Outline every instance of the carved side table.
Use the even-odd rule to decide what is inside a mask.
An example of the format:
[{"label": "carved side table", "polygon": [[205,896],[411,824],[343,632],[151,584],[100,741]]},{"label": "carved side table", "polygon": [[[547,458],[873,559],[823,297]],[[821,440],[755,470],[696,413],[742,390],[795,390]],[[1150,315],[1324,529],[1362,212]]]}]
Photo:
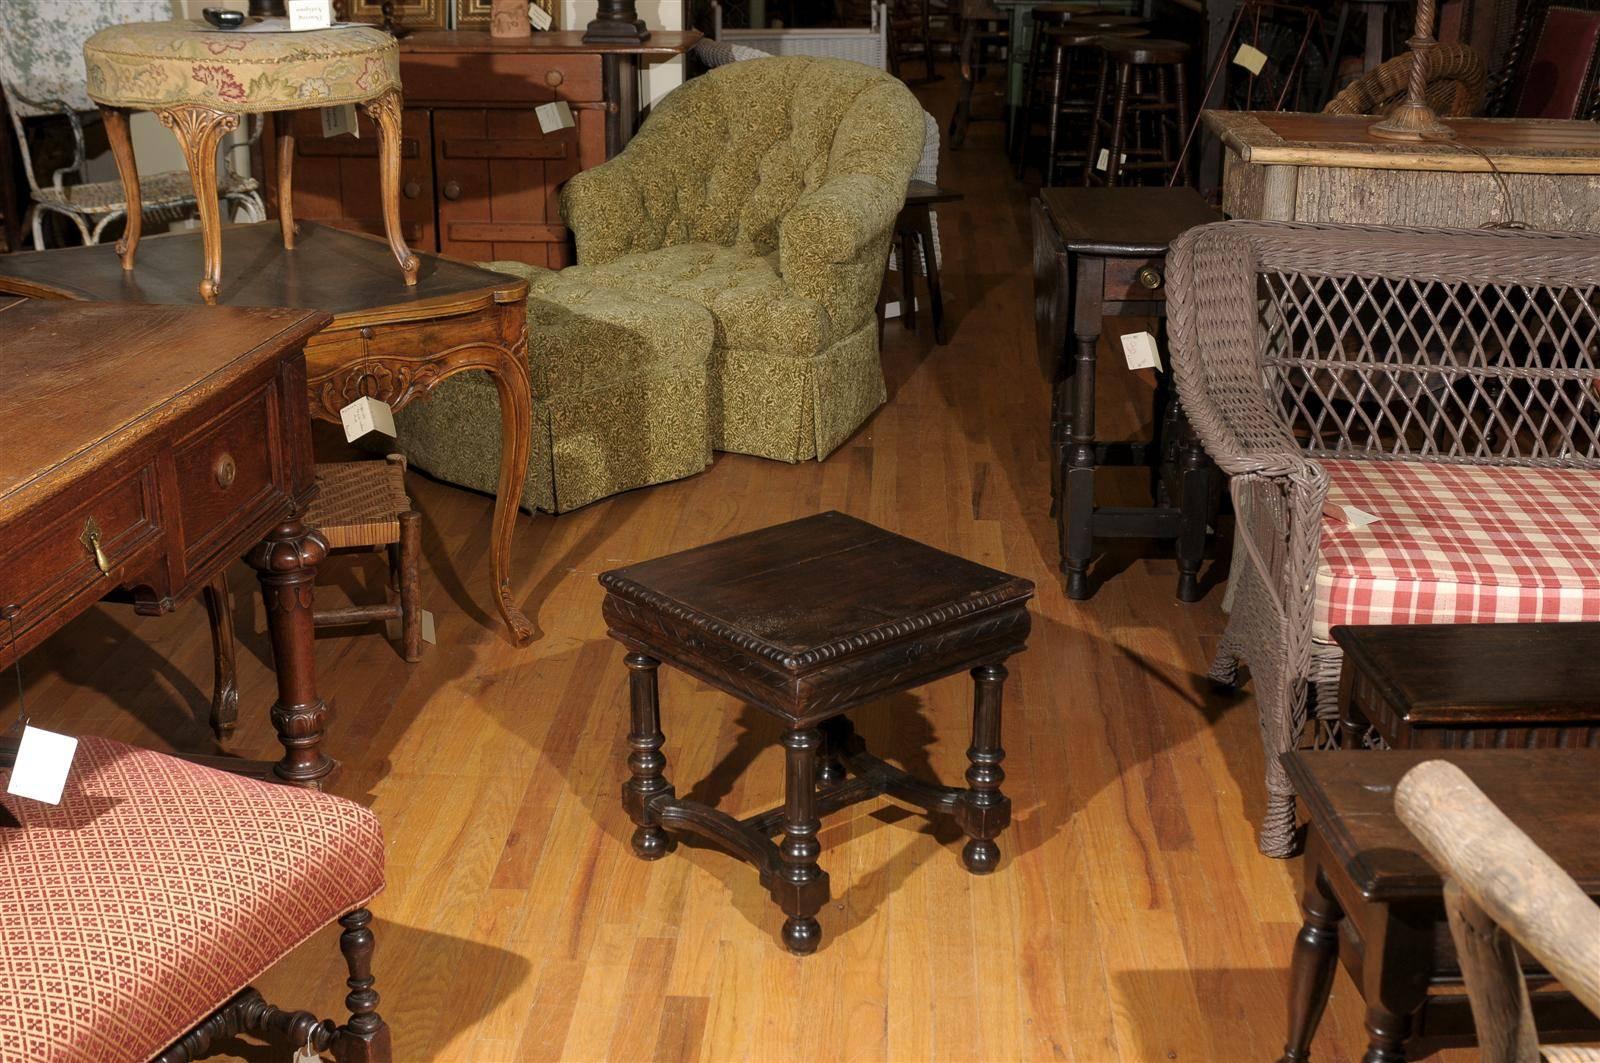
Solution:
[{"label": "carved side table", "polygon": [[[491,539],[491,560],[498,608],[516,645],[531,641],[534,627],[511,600],[510,548],[531,445],[531,389],[526,360],[525,281],[436,256],[421,255],[417,286],[403,286],[387,244],[376,238],[303,222],[294,249],[284,249],[274,222],[227,227],[221,236],[230,261],[242,264],[238,278],[220,302],[227,305],[324,310],[334,321],[305,344],[311,416],[338,424],[340,409],[358,396],[371,395],[399,409],[456,373],[482,369],[495,381],[500,403],[502,450]],[[124,273],[113,246],[97,245],[0,256],[0,292],[47,298],[129,303],[192,304],[200,301],[192,281],[203,255],[201,234],[191,231],[151,237],[143,242],[140,270]]]},{"label": "carved side table", "polygon": [[[628,648],[632,714],[624,805],[637,827],[631,843],[638,856],[653,861],[673,848],[672,830],[700,834],[758,869],[762,883],[786,915],[781,940],[795,954],[811,954],[822,939],[816,915],[829,899],[828,875],[817,865],[819,816],[886,792],[931,814],[951,814],[969,838],[962,855],[969,872],[988,873],[999,865],[998,835],[1010,821],[1010,801],[1002,793],[1001,701],[1006,659],[1025,647],[1033,583],[943,552],[831,511],[602,574],[609,634]],[[786,796],[784,806],[742,819],[678,796],[665,776],[656,671],[663,661],[777,717],[785,726]],[[849,709],[969,669],[976,684],[967,787],[949,787],[917,779],[868,753],[843,714]]]}]

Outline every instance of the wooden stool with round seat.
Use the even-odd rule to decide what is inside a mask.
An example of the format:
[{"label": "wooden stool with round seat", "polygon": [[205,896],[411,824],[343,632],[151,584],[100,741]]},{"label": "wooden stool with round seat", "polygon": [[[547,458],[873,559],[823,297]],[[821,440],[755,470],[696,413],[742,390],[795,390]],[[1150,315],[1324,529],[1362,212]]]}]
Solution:
[{"label": "wooden stool with round seat", "polygon": [[[152,111],[173,131],[185,156],[198,203],[204,259],[199,291],[205,302],[216,303],[221,284],[221,224],[217,200],[217,152],[222,136],[237,128],[243,115],[359,104],[377,126],[380,193],[388,240],[408,286],[415,285],[420,261],[405,245],[399,218],[401,93],[396,39],[376,27],[343,24],[323,31],[253,33],[217,30],[200,21],[178,21],[118,24],[97,32],[83,45],[89,96],[100,107],[128,206],[126,231],[116,247],[124,269],[132,271],[141,234],[141,198],[129,126],[130,111]],[[294,246],[294,226],[291,197],[294,142],[287,123],[281,123],[277,146],[280,188],[280,217],[286,249]]]},{"label": "wooden stool with round seat", "polygon": [[[1148,183],[1164,183],[1176,164],[1189,121],[1185,66],[1191,50],[1189,44],[1172,40],[1102,37],[1098,44],[1103,56],[1084,172],[1084,186]],[[1157,182],[1130,179],[1152,174],[1161,179]],[[1172,184],[1190,184],[1185,175],[1177,175]]]},{"label": "wooden stool with round seat", "polygon": [[1027,50],[1023,65],[1023,100],[1010,148],[1014,158],[1021,159],[1026,153],[1033,126],[1034,111],[1038,101],[1038,82],[1041,76],[1046,44],[1045,32],[1050,29],[1063,27],[1074,18],[1106,14],[1106,9],[1093,0],[1070,0],[1070,2],[1039,4],[1034,6],[1029,13],[1028,34],[1025,42],[1014,42]]},{"label": "wooden stool with round seat", "polygon": [[[1086,155],[1085,147],[1090,137],[1089,125],[1093,121],[1098,72],[1098,46],[1103,37],[1144,37],[1149,30],[1119,17],[1095,17],[1072,21],[1067,27],[1047,30],[1047,48],[1052,52],[1052,72],[1047,113],[1046,151],[1041,167],[1044,185],[1059,185],[1058,174],[1074,164],[1081,171]],[[1028,156],[1025,150],[1016,168],[1018,179],[1024,175]]]}]

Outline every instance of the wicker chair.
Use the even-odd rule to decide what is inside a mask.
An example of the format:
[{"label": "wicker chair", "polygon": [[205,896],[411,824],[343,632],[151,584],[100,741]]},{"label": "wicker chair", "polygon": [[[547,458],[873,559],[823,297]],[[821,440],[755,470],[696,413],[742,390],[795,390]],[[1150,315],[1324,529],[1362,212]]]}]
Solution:
[{"label": "wicker chair", "polygon": [[1207,451],[1229,476],[1239,527],[1233,608],[1210,675],[1231,685],[1242,659],[1254,675],[1266,760],[1268,801],[1258,843],[1268,855],[1289,855],[1295,826],[1294,796],[1278,757],[1302,741],[1311,689],[1317,690],[1317,745],[1335,741],[1333,711],[1341,655],[1328,634],[1332,624],[1568,620],[1600,617],[1600,506],[1600,397],[1595,393],[1600,340],[1599,235],[1229,222],[1192,229],[1174,244],[1169,260],[1169,324],[1174,374],[1184,406]]},{"label": "wicker chair", "polygon": [[[1430,106],[1442,117],[1462,117],[1476,114],[1483,105],[1487,75],[1484,59],[1473,48],[1462,44],[1441,44],[1420,54],[1426,68],[1426,97]],[[1414,52],[1387,60],[1344,88],[1324,106],[1324,114],[1384,115],[1406,97]]]}]

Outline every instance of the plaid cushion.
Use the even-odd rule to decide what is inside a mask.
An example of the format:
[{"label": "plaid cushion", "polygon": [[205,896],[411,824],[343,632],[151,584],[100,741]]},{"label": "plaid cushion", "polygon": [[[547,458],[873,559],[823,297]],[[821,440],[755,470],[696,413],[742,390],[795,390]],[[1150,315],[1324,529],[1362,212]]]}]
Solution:
[{"label": "plaid cushion", "polygon": [[[1600,620],[1600,471],[1447,465],[1400,461],[1324,460],[1330,479],[1328,514],[1322,520],[1313,638],[1328,642],[1330,627],[1342,624],[1394,624]],[[1351,505],[1379,519],[1357,528],[1332,513]]]},{"label": "plaid cushion", "polygon": [[[383,848],[380,824],[369,811],[348,801],[311,791],[251,780],[105,739],[81,738],[61,803],[55,807],[4,794],[0,802],[23,826],[0,826],[0,1060],[92,1063],[150,1058],[210,1014],[302,941],[349,910],[360,907],[383,888]],[[0,770],[0,792],[11,774]]]}]

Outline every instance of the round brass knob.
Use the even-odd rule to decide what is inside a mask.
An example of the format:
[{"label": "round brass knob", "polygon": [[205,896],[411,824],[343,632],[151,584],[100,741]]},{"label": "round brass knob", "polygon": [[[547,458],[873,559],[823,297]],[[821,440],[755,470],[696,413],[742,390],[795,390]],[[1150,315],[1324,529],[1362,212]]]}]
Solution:
[{"label": "round brass knob", "polygon": [[545,76],[545,80],[548,86],[553,88],[561,85],[564,81],[564,75],[562,71],[558,70],[548,70]]},{"label": "round brass knob", "polygon": [[442,191],[443,196],[448,200],[455,201],[459,199],[462,193],[462,189],[458,182],[451,180],[446,183]]},{"label": "round brass knob", "polygon": [[411,199],[416,199],[420,194],[421,188],[420,183],[413,179],[406,182],[403,188],[403,193],[406,198]]},{"label": "round brass knob", "polygon": [[370,341],[375,338],[375,331],[372,327],[368,326],[360,329],[359,335],[364,340]]},{"label": "round brass knob", "polygon": [[1142,287],[1154,291],[1162,286],[1162,276],[1158,269],[1151,266],[1146,266],[1139,269],[1135,277]]},{"label": "round brass knob", "polygon": [[229,453],[224,452],[217,460],[214,470],[215,480],[221,488],[227,489],[234,483],[237,473],[237,469],[235,461]]}]

